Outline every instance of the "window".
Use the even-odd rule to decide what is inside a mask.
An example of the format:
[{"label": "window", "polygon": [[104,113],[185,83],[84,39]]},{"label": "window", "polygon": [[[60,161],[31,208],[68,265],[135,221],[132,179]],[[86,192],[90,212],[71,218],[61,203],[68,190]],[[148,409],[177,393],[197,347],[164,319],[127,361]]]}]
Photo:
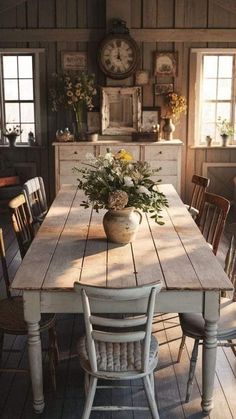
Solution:
[{"label": "window", "polygon": [[[218,118],[226,119],[236,128],[235,87],[236,67],[235,69],[236,50],[229,49],[219,50],[204,49],[203,51],[193,49],[191,54],[195,54],[195,77],[196,89],[195,94],[194,109],[188,111],[194,112],[195,118],[194,124],[195,128],[194,133],[195,145],[206,145],[206,136],[210,135],[216,145],[221,143],[220,134],[217,125]],[[234,133],[234,138],[230,138],[233,143],[236,139],[236,137]],[[191,87],[190,94],[191,96]]]},{"label": "window", "polygon": [[39,96],[38,81],[36,75],[40,72],[36,72],[38,60],[38,53],[30,52],[0,52],[0,64],[1,86],[0,95],[1,93],[1,129],[5,128],[11,128],[12,126],[19,125],[22,133],[17,139],[17,143],[28,143],[28,134],[31,130],[37,139],[37,134],[39,131],[39,119],[36,119],[36,114],[39,114]]}]

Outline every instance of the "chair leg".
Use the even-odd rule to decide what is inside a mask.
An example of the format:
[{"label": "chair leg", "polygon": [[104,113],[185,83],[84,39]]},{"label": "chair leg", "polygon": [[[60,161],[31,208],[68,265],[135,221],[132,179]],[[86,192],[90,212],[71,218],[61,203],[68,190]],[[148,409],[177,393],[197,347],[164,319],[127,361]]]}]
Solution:
[{"label": "chair leg", "polygon": [[190,364],[189,376],[187,385],[187,389],[185,402],[188,403],[190,399],[191,393],[192,392],[193,380],[195,373],[196,365],[198,354],[199,340],[196,339],[194,343],[194,345],[191,357]]},{"label": "chair leg", "polygon": [[159,416],[158,412],[155,398],[155,394],[153,393],[152,388],[150,381],[149,376],[144,376],[143,379],[144,387],[146,395],[149,405],[152,414],[152,418],[155,419],[159,419]]},{"label": "chair leg", "polygon": [[97,378],[93,376],[90,376],[90,382],[88,391],[88,395],[87,395],[83,412],[82,419],[89,419],[92,407],[96,389],[97,383]]},{"label": "chair leg", "polygon": [[182,337],[179,349],[177,360],[178,364],[180,362],[182,355],[185,344],[186,339],[186,335],[183,334]]},{"label": "chair leg", "polygon": [[85,395],[87,398],[89,387],[90,381],[90,377],[88,373],[85,371],[84,384]]}]

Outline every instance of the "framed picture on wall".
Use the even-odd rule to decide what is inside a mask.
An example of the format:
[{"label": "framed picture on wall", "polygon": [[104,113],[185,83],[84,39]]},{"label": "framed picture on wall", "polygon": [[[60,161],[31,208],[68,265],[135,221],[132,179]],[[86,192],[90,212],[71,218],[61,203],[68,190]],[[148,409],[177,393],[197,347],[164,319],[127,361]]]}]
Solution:
[{"label": "framed picture on wall", "polygon": [[142,131],[149,132],[153,130],[153,126],[161,123],[161,107],[144,107],[142,111]]},{"label": "framed picture on wall", "polygon": [[155,52],[154,57],[154,72],[155,76],[171,76],[173,77],[177,75],[177,53],[175,52]]},{"label": "framed picture on wall", "polygon": [[147,70],[137,70],[135,74],[135,84],[139,86],[145,85],[149,83],[149,71]]},{"label": "framed picture on wall", "polygon": [[88,130],[91,132],[96,132],[100,131],[101,120],[100,113],[98,110],[94,110],[92,111],[88,111],[87,114],[87,120]]},{"label": "framed picture on wall", "polygon": [[154,86],[154,91],[155,95],[162,95],[173,92],[174,91],[174,87],[173,83],[156,83]]},{"label": "framed picture on wall", "polygon": [[87,53],[85,52],[80,52],[62,51],[61,55],[61,59],[62,69],[67,71],[70,70],[86,70],[87,68]]}]

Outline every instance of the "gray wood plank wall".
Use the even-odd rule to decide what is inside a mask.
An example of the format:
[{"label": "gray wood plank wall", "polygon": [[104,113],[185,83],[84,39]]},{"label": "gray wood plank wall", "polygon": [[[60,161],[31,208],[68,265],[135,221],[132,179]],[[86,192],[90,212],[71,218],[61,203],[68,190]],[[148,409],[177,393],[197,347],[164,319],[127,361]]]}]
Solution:
[{"label": "gray wood plank wall", "polygon": [[[108,21],[113,17],[121,17],[126,19],[131,28],[140,30],[151,29],[231,29],[236,29],[236,9],[235,2],[222,0],[104,0],[40,0],[16,1],[9,2],[3,1],[0,6],[0,48],[29,47],[39,47],[45,49],[45,84],[42,88],[46,99],[52,73],[61,70],[61,51],[88,51],[88,71],[95,73],[97,82],[100,87],[108,82],[97,66],[96,55],[99,43],[99,36],[91,41],[69,36],[67,29],[86,29],[97,30],[101,38],[105,32]],[[147,34],[143,42],[138,41],[141,52],[140,68],[149,70],[151,75],[150,84],[143,87],[143,106],[161,106],[161,98],[154,95],[153,56],[155,51],[178,51],[178,74],[175,79],[169,78],[163,78],[155,81],[174,82],[175,89],[188,97],[189,91],[189,53],[191,47],[224,47],[236,45],[233,41],[225,42],[221,34],[218,42],[198,41],[197,35],[192,37],[192,41],[177,42],[165,40],[161,42],[152,38]],[[54,182],[54,158],[53,149],[51,145],[55,138],[55,133],[58,128],[63,128],[71,123],[71,116],[65,113],[53,114],[45,99],[46,119],[42,142],[47,147],[36,150],[0,150],[1,153],[5,153],[16,161],[36,161],[37,173],[43,175],[51,201],[55,194]],[[201,174],[203,161],[236,161],[236,150],[229,151],[225,150],[193,150],[188,148],[188,138],[191,134],[191,130],[188,124],[188,115],[181,117],[180,123],[176,127],[175,137],[182,139],[185,145],[183,152],[182,181],[182,197],[187,200],[191,189],[191,177],[194,172]],[[50,34],[49,30],[60,29],[60,40],[56,40],[52,37],[38,36],[37,40],[27,39],[20,32],[16,41],[7,41],[3,36],[5,31],[10,28],[31,29],[35,32],[39,29],[45,29],[44,33]],[[213,39],[218,39],[216,31]],[[99,97],[95,104],[99,107]],[[128,83],[135,83],[132,78]]]}]

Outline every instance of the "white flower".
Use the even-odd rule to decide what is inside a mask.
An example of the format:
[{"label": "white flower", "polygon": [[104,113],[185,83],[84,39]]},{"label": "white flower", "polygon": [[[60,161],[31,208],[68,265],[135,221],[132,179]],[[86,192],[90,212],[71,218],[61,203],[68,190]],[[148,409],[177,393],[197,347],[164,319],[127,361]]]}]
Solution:
[{"label": "white flower", "polygon": [[86,159],[90,161],[96,161],[96,157],[91,153],[86,153]]},{"label": "white flower", "polygon": [[111,152],[107,152],[104,156],[104,159],[110,162],[113,160],[113,156]]},{"label": "white flower", "polygon": [[124,176],[124,184],[126,187],[130,187],[134,186],[133,179],[132,181],[131,177],[127,176]]},{"label": "white flower", "polygon": [[151,195],[151,192],[144,186],[142,185],[138,187],[137,192],[143,194],[145,194],[149,196]]}]

